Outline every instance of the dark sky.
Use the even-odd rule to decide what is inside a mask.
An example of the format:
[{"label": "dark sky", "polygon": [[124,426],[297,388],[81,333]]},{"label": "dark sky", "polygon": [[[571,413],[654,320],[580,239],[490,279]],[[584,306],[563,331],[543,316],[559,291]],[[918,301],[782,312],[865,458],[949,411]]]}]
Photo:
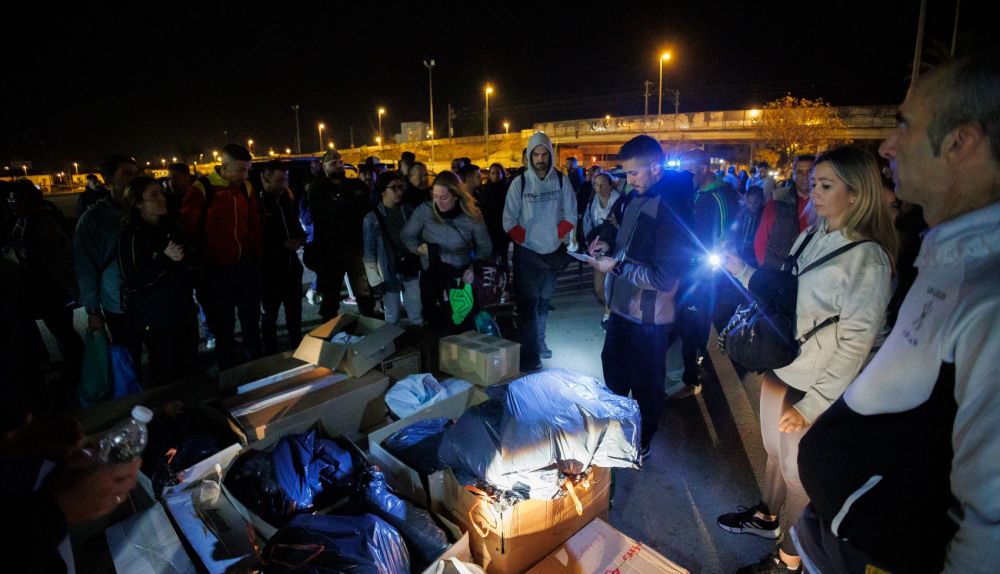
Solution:
[{"label": "dark sky", "polygon": [[[670,48],[675,58],[664,67],[665,87],[681,89],[681,111],[732,109],[757,106],[788,92],[800,97],[822,97],[834,105],[897,104],[903,98],[913,53],[919,0],[889,0],[726,4],[701,1],[609,4],[599,8],[553,2],[551,9],[526,3],[498,5],[416,2],[405,12],[316,8],[316,4],[273,3],[265,8],[171,4],[158,13],[138,13],[134,5],[29,13],[8,12],[3,41],[9,103],[3,107],[0,160],[5,166],[15,157],[60,170],[74,160],[90,166],[106,154],[121,151],[146,161],[220,148],[227,140],[243,142],[252,136],[257,149],[294,147],[295,125],[291,104],[300,105],[303,151],[317,148],[316,122],[324,121],[339,147],[347,147],[352,125],[356,144],[373,141],[377,106],[385,106],[384,132],[397,133],[400,121],[426,121],[428,110],[427,72],[421,60],[434,57],[435,124],[443,135],[448,102],[457,110],[456,136],[481,133],[484,84],[488,81],[497,88],[490,102],[491,131],[500,131],[505,118],[518,130],[544,120],[642,114],[644,79],[654,81],[649,109],[656,110],[657,53]],[[955,0],[930,0],[924,49],[950,44]],[[963,0],[960,32],[987,21],[983,6]],[[25,37],[10,25],[21,21],[33,34]],[[674,109],[665,97],[664,113]]]}]

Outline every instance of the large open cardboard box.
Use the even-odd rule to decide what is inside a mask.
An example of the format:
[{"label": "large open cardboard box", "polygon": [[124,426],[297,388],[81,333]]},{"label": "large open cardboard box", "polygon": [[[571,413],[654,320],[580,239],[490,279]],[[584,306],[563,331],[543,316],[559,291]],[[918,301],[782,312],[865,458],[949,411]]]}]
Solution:
[{"label": "large open cardboard box", "polygon": [[596,518],[567,541],[564,545],[533,567],[527,574],[589,574],[597,572],[614,572],[622,574],[687,574],[687,570],[667,559],[653,549],[636,541],[617,530],[600,518]]},{"label": "large open cardboard box", "polygon": [[286,379],[307,372],[316,366],[305,361],[293,357],[291,352],[266,356],[219,372],[219,388],[224,392],[235,388],[237,393],[241,393]]},{"label": "large open cardboard box", "polygon": [[[358,378],[372,369],[395,352],[394,339],[404,332],[401,327],[372,318],[351,314],[342,314],[318,327],[306,335],[292,357],[297,359],[334,370],[342,370]],[[359,341],[347,345],[331,341],[339,333],[347,333],[351,335],[364,337]]]},{"label": "large open cardboard box", "polygon": [[234,431],[245,436],[247,442],[251,443],[307,430],[319,420],[331,435],[342,435],[352,441],[361,441],[371,430],[385,423],[387,411],[383,396],[390,383],[388,376],[376,371],[357,378],[324,370],[320,378],[312,380],[301,386],[292,386],[291,380],[223,400],[221,405],[229,414]]},{"label": "large open cardboard box", "polygon": [[520,344],[510,341],[472,331],[441,338],[439,346],[439,367],[441,371],[469,381],[481,387],[485,387],[517,376],[520,368]]},{"label": "large open cardboard box", "polygon": [[573,499],[568,496],[552,500],[527,500],[504,509],[482,499],[464,488],[449,469],[443,472],[444,479],[441,493],[432,492],[432,499],[440,498],[443,503],[442,514],[468,530],[472,553],[477,563],[481,564],[489,574],[516,574],[524,572],[555,550],[595,518],[607,519],[610,495],[610,469],[594,468],[591,473],[589,489],[576,491],[582,506],[582,514],[578,514]]},{"label": "large open cardboard box", "polygon": [[429,476],[424,476],[398,459],[382,447],[381,442],[396,432],[422,420],[441,417],[457,420],[469,407],[487,400],[487,396],[475,387],[469,388],[440,402],[429,406],[407,417],[372,432],[369,436],[369,448],[371,462],[379,466],[385,475],[388,483],[397,493],[422,506],[437,511],[430,496],[429,482],[442,482],[443,477],[440,471]]}]

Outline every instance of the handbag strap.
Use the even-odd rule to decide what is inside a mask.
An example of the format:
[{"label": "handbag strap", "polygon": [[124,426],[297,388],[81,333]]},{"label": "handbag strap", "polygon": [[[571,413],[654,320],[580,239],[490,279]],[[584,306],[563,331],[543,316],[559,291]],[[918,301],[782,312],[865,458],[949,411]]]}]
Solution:
[{"label": "handbag strap", "polygon": [[793,255],[787,257],[782,267],[783,270],[786,269],[793,272],[798,269],[798,259],[817,231],[813,231],[808,234]]},{"label": "handbag strap", "polygon": [[[397,253],[408,253],[408,251],[394,241],[388,232],[386,222],[384,217],[380,211],[377,205],[373,210],[375,216],[378,221],[381,232],[387,245],[392,245],[394,249]],[[406,220],[404,214],[404,222]]]},{"label": "handbag strap", "polygon": [[[833,251],[808,265],[805,269],[797,273],[797,277],[831,260],[861,244],[871,242],[871,240],[866,239],[860,241],[852,242]],[[797,259],[798,254],[797,252],[796,257]]]}]

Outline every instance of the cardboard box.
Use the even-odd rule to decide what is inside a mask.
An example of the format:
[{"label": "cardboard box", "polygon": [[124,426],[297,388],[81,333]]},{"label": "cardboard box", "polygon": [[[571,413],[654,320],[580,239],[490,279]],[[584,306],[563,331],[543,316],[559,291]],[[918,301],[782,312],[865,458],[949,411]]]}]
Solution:
[{"label": "cardboard box", "polygon": [[487,400],[487,396],[473,386],[462,392],[427,407],[407,417],[372,432],[369,436],[370,461],[382,469],[388,483],[397,493],[421,506],[437,511],[430,496],[429,482],[443,482],[442,472],[438,472],[428,477],[421,474],[398,459],[382,447],[382,441],[398,431],[422,420],[441,417],[458,419],[469,407]]},{"label": "cardboard box", "polygon": [[242,393],[289,378],[308,371],[316,366],[294,357],[288,352],[260,358],[219,372],[219,386],[222,391],[235,388],[237,393]]},{"label": "cardboard box", "polygon": [[469,381],[482,387],[488,386],[516,376],[520,373],[520,344],[472,331],[442,338],[439,347],[439,364],[441,371]]},{"label": "cardboard box", "polygon": [[238,572],[249,571],[257,559],[254,547],[255,536],[250,524],[226,496],[220,495],[216,503],[204,506],[196,501],[202,480],[215,474],[214,468],[217,463],[226,470],[241,450],[241,446],[237,444],[193,466],[184,472],[186,479],[183,483],[164,491],[162,501],[175,524],[178,532],[187,542],[207,572]]},{"label": "cardboard box", "polygon": [[[574,501],[568,496],[552,500],[527,500],[505,508],[483,499],[465,489],[448,469],[443,472],[443,515],[465,527],[469,533],[471,550],[474,558],[490,574],[515,574],[524,572],[555,550],[596,518],[608,519],[610,492],[610,470],[595,467],[589,478],[590,489],[576,491],[582,506],[582,514],[578,514]],[[432,498],[438,495],[432,492]]]},{"label": "cardboard box", "polygon": [[597,518],[576,534],[560,548],[529,570],[527,574],[588,574],[596,572],[617,572],[623,574],[687,574],[687,570],[667,559],[653,549],[634,540],[617,530],[601,519]]},{"label": "cardboard box", "polygon": [[411,347],[407,347],[399,350],[393,355],[378,365],[377,369],[388,376],[395,381],[402,379],[410,375],[424,372],[422,356],[419,350]]},{"label": "cardboard box", "polygon": [[[404,332],[399,326],[375,319],[351,314],[342,314],[312,331],[307,335],[294,353],[293,357],[312,364],[346,372],[355,377],[361,377],[395,352],[394,339]],[[347,333],[351,335],[364,337],[360,341],[349,344],[336,343],[331,340],[339,333]]]},{"label": "cardboard box", "polygon": [[472,558],[469,543],[469,538],[467,533],[462,533],[453,545],[424,570],[421,574],[438,574],[438,563],[444,561],[449,561],[454,558],[464,563],[472,563]]},{"label": "cardboard box", "polygon": [[268,444],[287,434],[305,432],[319,420],[330,436],[341,435],[353,441],[361,440],[371,431],[385,423],[387,412],[383,396],[390,384],[389,378],[379,372],[371,372],[359,378],[349,377],[343,374],[326,371],[325,375],[302,386],[287,388],[285,384],[274,385],[224,400],[220,403],[229,414],[233,430],[245,437],[248,444],[263,440]]},{"label": "cardboard box", "polygon": [[194,574],[198,572],[184,548],[163,507],[158,504],[149,509],[108,528],[106,532],[109,549],[117,572],[133,574]]}]

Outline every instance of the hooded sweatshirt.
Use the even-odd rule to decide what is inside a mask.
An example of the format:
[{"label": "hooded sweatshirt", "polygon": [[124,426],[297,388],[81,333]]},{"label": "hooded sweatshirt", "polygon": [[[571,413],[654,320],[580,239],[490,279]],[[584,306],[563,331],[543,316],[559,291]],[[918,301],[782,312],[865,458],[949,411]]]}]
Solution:
[{"label": "hooded sweatshirt", "polygon": [[532,150],[541,144],[549,151],[550,157],[549,167],[544,178],[540,179],[530,165],[522,175],[514,178],[508,191],[503,214],[503,228],[515,242],[539,254],[547,254],[556,251],[563,242],[568,242],[576,220],[577,208],[575,193],[568,177],[563,177],[553,167],[554,150],[550,140],[543,132],[536,132],[529,140],[527,151],[529,162]]}]

